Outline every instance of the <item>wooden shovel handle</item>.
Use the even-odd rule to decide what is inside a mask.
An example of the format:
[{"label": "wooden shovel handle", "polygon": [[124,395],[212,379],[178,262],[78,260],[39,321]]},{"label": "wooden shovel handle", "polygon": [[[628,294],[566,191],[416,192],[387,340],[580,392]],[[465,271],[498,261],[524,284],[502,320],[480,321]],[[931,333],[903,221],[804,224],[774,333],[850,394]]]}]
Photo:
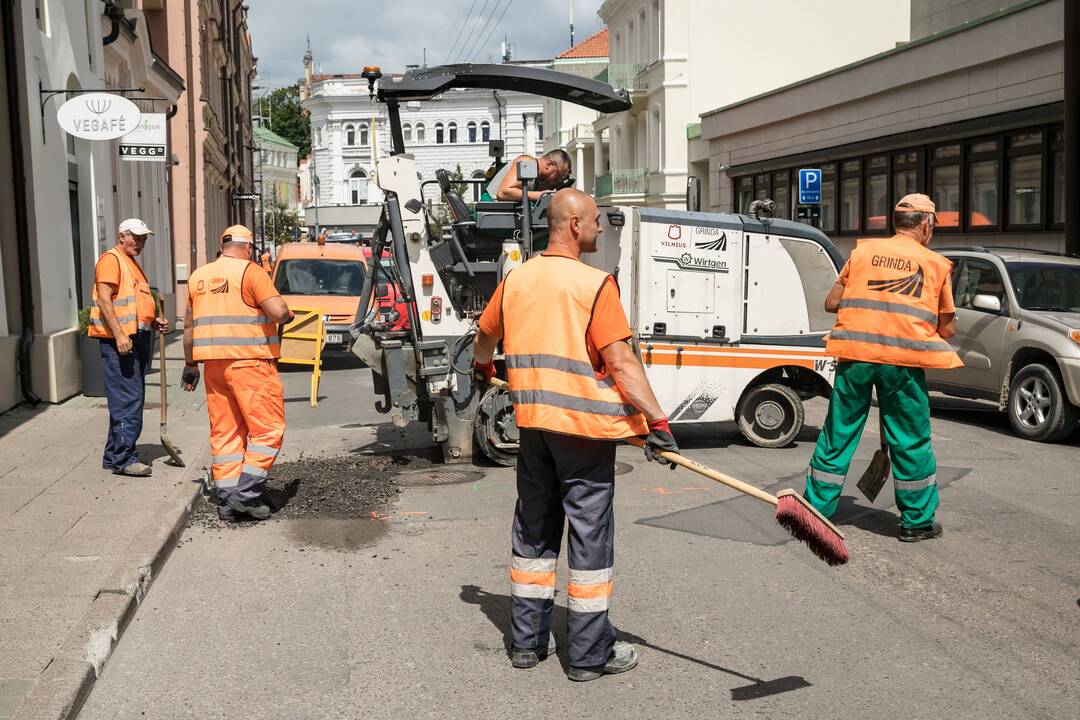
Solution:
[{"label": "wooden shovel handle", "polygon": [[[777,497],[752,485],[722,473],[676,453],[662,451],[658,454],[666,460],[755,498],[775,506],[778,502]],[[639,437],[623,438],[623,442],[642,448],[645,444],[644,440]],[[493,378],[489,381],[492,386],[504,389],[509,389],[509,384],[498,378]]]},{"label": "wooden shovel handle", "polygon": [[[167,387],[166,364],[166,342],[165,333],[159,331],[159,373],[160,395],[160,423],[164,426],[167,421]],[[155,300],[158,317],[164,317],[165,313],[163,299],[158,296]]]}]

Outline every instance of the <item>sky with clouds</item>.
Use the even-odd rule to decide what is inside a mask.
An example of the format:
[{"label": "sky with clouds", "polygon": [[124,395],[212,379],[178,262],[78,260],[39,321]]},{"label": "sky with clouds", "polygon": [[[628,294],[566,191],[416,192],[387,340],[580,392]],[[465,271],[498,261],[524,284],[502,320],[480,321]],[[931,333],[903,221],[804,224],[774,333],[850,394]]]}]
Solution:
[{"label": "sky with clouds", "polygon": [[572,2],[576,43],[602,28],[596,13],[603,0],[302,0],[251,0],[248,22],[258,66],[258,84],[283,87],[302,77],[306,39],[309,35],[315,62],[325,72],[359,72],[364,65],[378,65],[386,72],[402,71],[406,64],[421,64],[426,47],[428,65],[457,61],[498,62],[503,35],[508,35],[515,59],[551,58],[569,47],[569,16]]}]

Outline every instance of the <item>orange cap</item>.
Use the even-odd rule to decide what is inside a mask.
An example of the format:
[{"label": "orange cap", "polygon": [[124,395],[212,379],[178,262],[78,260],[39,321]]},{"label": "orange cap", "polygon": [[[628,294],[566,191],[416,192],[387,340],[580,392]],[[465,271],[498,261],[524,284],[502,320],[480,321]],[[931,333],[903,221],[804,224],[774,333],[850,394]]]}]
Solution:
[{"label": "orange cap", "polygon": [[222,243],[229,242],[253,242],[253,232],[243,225],[235,225],[228,228],[222,233],[221,240]]},{"label": "orange cap", "polygon": [[908,212],[924,212],[936,215],[936,207],[933,201],[927,195],[918,193],[905,195],[895,206],[895,211]]}]

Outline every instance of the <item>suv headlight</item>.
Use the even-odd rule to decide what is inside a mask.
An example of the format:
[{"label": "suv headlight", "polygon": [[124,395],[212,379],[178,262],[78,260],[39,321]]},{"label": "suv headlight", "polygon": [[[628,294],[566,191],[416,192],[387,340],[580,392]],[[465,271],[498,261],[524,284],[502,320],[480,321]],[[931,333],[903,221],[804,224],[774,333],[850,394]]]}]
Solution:
[{"label": "suv headlight", "polygon": [[1070,339],[1078,346],[1080,346],[1080,329],[1072,329],[1069,334]]}]

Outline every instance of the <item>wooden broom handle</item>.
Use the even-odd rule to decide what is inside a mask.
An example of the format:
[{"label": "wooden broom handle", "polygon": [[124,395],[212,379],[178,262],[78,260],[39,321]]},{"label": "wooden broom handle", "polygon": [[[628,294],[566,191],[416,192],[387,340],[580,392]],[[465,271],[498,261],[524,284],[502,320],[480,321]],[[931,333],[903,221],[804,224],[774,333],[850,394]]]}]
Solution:
[{"label": "wooden broom handle", "polygon": [[[660,450],[659,455],[666,460],[750,496],[776,506],[778,502],[777,497],[761,489],[696,462],[679,454]],[[625,443],[641,448],[646,444],[642,438],[636,436],[622,439]],[[509,384],[498,378],[491,378],[490,384],[495,387],[503,389],[509,389]]]}]

